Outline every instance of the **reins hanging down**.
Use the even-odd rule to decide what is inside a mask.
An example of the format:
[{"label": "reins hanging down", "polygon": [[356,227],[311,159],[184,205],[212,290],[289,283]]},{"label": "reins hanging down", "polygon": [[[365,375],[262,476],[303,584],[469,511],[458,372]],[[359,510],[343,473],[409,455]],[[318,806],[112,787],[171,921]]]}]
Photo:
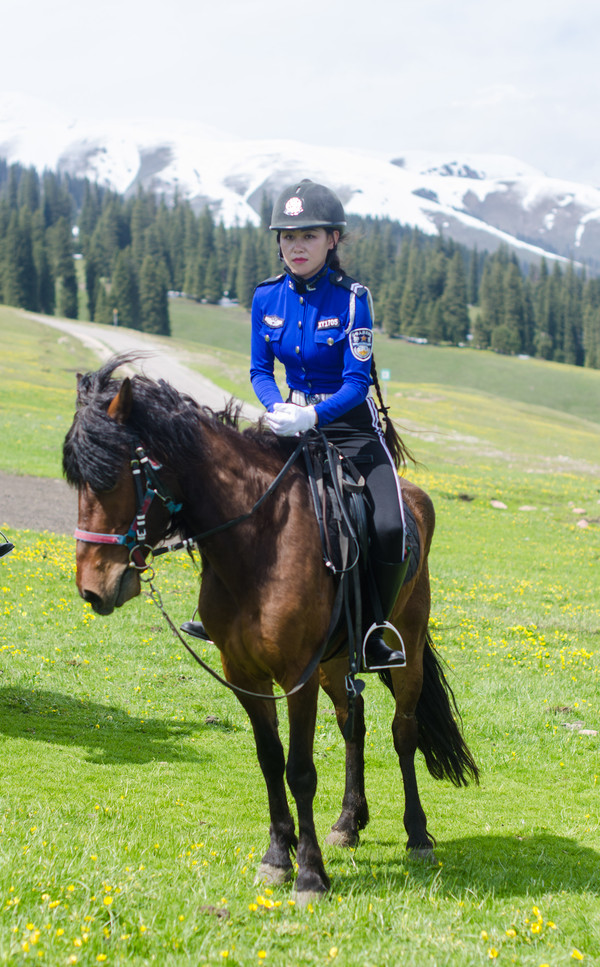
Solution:
[{"label": "reins hanging down", "polygon": [[[342,471],[334,460],[334,452],[323,433],[319,434],[329,458],[333,486],[348,533],[355,549],[353,560],[342,567],[329,627],[323,641],[296,684],[290,691],[280,695],[266,695],[246,690],[227,681],[197,655],[195,651],[182,636],[165,609],[159,592],[152,583],[154,571],[144,555],[151,554],[153,558],[169,552],[184,549],[191,550],[218,533],[222,533],[248,520],[275,491],[304,450],[310,475],[311,463],[307,447],[308,432],[300,438],[296,447],[269,486],[248,511],[192,537],[153,549],[147,542],[146,518],[154,499],[158,498],[171,515],[180,511],[182,506],[159,476],[161,465],[154,462],[147,456],[142,446],[136,446],[131,461],[131,468],[134,479],[137,503],[135,516],[126,534],[109,534],[76,529],[74,536],[84,542],[123,545],[129,550],[130,565],[140,572],[149,571],[146,581],[150,589],[149,595],[173,632],[198,664],[222,684],[234,692],[251,697],[277,700],[290,697],[304,686],[326,655],[329,642],[337,626],[344,607],[348,626],[350,669],[346,684],[349,700],[361,692],[364,683],[353,681],[358,669],[356,637],[350,616],[349,588],[346,579],[349,572],[354,574],[355,621],[360,629],[360,594],[358,590],[358,542],[344,505],[338,473]],[[336,568],[329,562],[328,566],[336,574]],[[314,489],[314,476],[310,484]]]},{"label": "reins hanging down", "polygon": [[340,617],[343,597],[341,582],[337,592],[329,627],[323,642],[296,684],[290,691],[277,695],[254,692],[229,682],[202,659],[183,637],[164,607],[160,593],[154,586],[149,578],[148,583],[150,589],[149,596],[160,611],[171,630],[198,664],[221,684],[237,694],[244,695],[248,697],[276,701],[290,697],[300,690],[310,679],[323,659],[331,636]]}]

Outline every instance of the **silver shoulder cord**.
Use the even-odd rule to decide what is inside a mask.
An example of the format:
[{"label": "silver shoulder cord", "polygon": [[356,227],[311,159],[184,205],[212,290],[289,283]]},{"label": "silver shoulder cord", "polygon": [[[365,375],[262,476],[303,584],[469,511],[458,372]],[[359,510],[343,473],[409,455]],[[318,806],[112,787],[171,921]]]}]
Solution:
[{"label": "silver shoulder cord", "polygon": [[[356,312],[356,294],[354,290],[351,290],[349,297],[349,321],[345,331],[346,334],[352,330],[354,324]],[[366,288],[369,310],[373,326],[375,322],[374,307],[372,295],[370,289],[367,287],[363,287]]]}]

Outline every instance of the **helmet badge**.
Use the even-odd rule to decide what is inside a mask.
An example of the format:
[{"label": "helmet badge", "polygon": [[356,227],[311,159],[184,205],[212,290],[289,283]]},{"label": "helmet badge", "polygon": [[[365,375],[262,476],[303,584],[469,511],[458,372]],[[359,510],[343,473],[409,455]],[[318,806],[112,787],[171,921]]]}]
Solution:
[{"label": "helmet badge", "polygon": [[304,211],[302,201],[303,200],[295,195],[287,200],[284,209],[284,214],[288,216],[296,216],[300,214]]}]

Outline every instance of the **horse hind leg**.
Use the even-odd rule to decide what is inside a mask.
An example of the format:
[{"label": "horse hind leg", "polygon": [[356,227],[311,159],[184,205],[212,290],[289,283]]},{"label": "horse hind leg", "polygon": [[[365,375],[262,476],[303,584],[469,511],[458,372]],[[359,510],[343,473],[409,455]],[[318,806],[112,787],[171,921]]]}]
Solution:
[{"label": "horse hind leg", "polygon": [[435,842],[427,829],[427,819],[420,799],[415,768],[415,756],[418,744],[418,723],[415,715],[406,713],[399,707],[398,701],[392,727],[394,744],[398,757],[403,781],[405,804],[403,821],[407,836],[406,850],[414,857],[437,861],[433,850]]},{"label": "horse hind leg", "polygon": [[[417,715],[423,688],[423,653],[427,643],[426,620],[429,608],[423,606],[417,594],[412,596],[397,622],[406,647],[407,663],[406,667],[381,676],[394,695],[396,705],[392,726],[392,734],[402,776],[405,802],[403,820],[407,836],[406,848],[412,856],[435,860],[433,849],[435,841],[427,829],[427,818],[420,799],[415,768],[415,756],[420,743],[419,722]],[[428,595],[424,600],[428,603]]]}]

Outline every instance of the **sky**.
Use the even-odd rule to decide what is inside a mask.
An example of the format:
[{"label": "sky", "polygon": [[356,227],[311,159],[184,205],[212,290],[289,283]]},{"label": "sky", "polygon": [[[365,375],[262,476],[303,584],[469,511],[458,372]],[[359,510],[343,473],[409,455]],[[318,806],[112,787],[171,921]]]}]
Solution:
[{"label": "sky", "polygon": [[80,120],[174,118],[199,121],[239,138],[294,139],[310,144],[360,149],[394,159],[409,150],[433,151],[459,158],[467,153],[508,154],[536,167],[548,175],[600,186],[600,3],[596,0],[505,0],[488,3],[476,0],[230,0],[53,0],[3,0],[1,10],[0,92],[18,92],[41,98]]}]

